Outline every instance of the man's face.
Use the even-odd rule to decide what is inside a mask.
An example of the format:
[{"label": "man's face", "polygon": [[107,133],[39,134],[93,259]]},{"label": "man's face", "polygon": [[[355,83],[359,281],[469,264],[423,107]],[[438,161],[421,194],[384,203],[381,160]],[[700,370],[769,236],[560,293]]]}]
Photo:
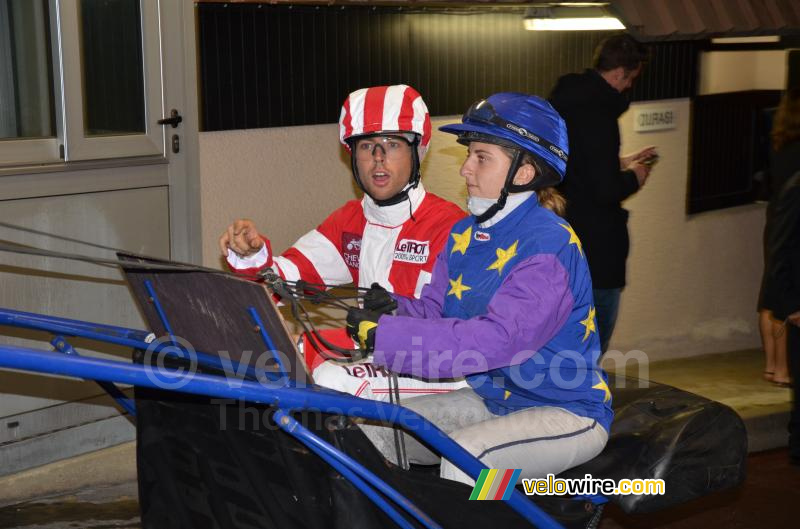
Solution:
[{"label": "man's face", "polygon": [[641,63],[635,70],[626,70],[620,66],[615,73],[614,79],[611,84],[615,89],[621,93],[631,88],[634,82],[641,72],[642,68]]},{"label": "man's face", "polygon": [[401,136],[386,135],[367,137],[356,140],[352,154],[355,158],[359,177],[368,194],[377,200],[385,200],[394,196],[404,189],[411,177],[412,159],[411,144]]}]

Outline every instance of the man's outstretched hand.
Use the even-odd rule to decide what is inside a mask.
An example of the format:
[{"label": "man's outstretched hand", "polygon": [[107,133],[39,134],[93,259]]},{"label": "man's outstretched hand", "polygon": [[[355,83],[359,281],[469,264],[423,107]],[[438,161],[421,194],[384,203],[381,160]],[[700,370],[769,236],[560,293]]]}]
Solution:
[{"label": "man's outstretched hand", "polygon": [[252,220],[246,219],[238,219],[228,226],[227,230],[222,234],[219,240],[219,247],[223,257],[227,257],[229,248],[241,257],[246,257],[254,254],[258,252],[265,243]]}]

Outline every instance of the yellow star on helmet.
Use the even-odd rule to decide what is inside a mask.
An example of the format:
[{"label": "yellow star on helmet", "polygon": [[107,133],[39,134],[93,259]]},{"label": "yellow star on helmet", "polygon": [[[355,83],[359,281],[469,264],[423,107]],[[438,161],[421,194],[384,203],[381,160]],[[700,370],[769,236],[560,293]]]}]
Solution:
[{"label": "yellow star on helmet", "polygon": [[470,243],[472,235],[472,228],[470,225],[464,232],[460,234],[454,233],[451,234],[455,242],[451,250],[451,254],[457,252],[455,251],[459,251],[464,255]]},{"label": "yellow star on helmet", "polygon": [[586,341],[592,332],[596,332],[596,325],[595,321],[596,309],[590,306],[589,312],[586,319],[579,322],[585,327],[585,334],[582,342]]},{"label": "yellow star on helmet", "polygon": [[492,263],[486,270],[491,270],[496,269],[500,275],[506,263],[516,255],[518,240],[506,249],[498,248],[496,250],[497,260]]},{"label": "yellow star on helmet", "polygon": [[568,224],[558,224],[562,227],[570,234],[570,238],[567,244],[575,244],[577,247],[581,256],[584,256],[582,249],[582,244],[579,238],[572,227]]},{"label": "yellow star on helmet", "polygon": [[608,402],[611,398],[611,393],[609,388],[607,384],[603,379],[598,373],[599,382],[592,387],[592,389],[596,389],[604,391],[604,402]]},{"label": "yellow star on helmet", "polygon": [[451,287],[450,292],[449,290],[448,295],[455,295],[460,301],[462,298],[462,294],[464,291],[471,290],[471,287],[462,284],[463,274],[460,274],[456,280],[449,279]]}]

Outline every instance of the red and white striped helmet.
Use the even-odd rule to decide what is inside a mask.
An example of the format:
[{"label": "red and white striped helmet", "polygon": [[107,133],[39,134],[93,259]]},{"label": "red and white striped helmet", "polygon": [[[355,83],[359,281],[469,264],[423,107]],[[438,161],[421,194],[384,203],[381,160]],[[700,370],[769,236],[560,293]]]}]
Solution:
[{"label": "red and white striped helmet", "polygon": [[365,135],[381,133],[411,133],[419,135],[418,153],[420,162],[427,151],[431,137],[431,124],[428,109],[420,94],[412,87],[405,85],[394,85],[365,88],[352,92],[343,103],[339,123],[341,143],[349,150],[348,139]]}]

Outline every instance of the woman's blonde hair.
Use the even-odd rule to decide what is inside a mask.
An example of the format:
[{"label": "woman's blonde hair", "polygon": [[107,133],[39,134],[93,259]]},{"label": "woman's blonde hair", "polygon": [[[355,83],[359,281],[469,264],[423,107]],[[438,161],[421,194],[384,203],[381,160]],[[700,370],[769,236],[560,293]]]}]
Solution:
[{"label": "woman's blonde hair", "polygon": [[555,187],[551,186],[535,190],[540,204],[544,207],[552,211],[563,218],[566,210],[566,199]]},{"label": "woman's blonde hair", "polygon": [[788,90],[783,96],[774,118],[771,134],[772,146],[775,151],[781,150],[786,145],[795,141],[800,140],[800,88],[794,88]]},{"label": "woman's blonde hair", "polygon": [[[566,210],[566,199],[554,186],[544,187],[545,188],[535,189],[539,203],[544,207],[563,217]],[[542,174],[542,170],[536,157],[529,153],[525,152],[522,159],[521,165],[528,164],[533,166],[537,175]],[[513,160],[514,154],[514,150],[504,146],[499,147]]]}]

